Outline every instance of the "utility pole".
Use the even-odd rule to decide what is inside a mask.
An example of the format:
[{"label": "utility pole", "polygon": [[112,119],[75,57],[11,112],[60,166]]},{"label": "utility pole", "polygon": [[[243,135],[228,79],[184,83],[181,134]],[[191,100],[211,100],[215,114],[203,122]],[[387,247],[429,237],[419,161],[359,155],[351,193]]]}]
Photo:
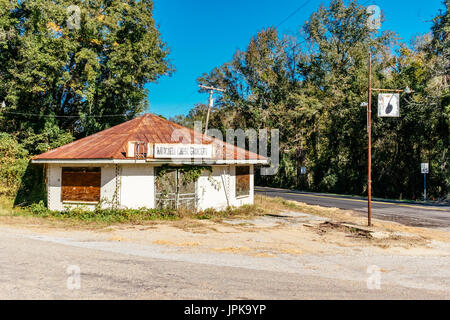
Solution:
[{"label": "utility pole", "polygon": [[225,90],[213,87],[207,86],[199,85],[200,88],[207,90],[209,90],[209,102],[206,119],[205,130],[204,134],[206,135],[207,134],[208,126],[209,121],[210,111],[213,106],[213,95],[214,91],[223,92],[225,92]]},{"label": "utility pole", "polygon": [[424,175],[424,191],[423,193],[424,201],[425,203],[427,198],[426,183],[426,176],[429,172],[429,163],[421,163],[421,171]]}]

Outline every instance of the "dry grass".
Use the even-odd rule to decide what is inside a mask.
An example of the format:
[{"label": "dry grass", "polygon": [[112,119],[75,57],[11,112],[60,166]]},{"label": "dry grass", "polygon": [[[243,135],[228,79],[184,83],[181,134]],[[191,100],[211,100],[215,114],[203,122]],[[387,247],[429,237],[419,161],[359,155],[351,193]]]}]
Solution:
[{"label": "dry grass", "polygon": [[14,208],[13,209],[14,200],[11,198],[5,197],[1,196],[3,197],[0,197],[0,216],[10,216],[18,214],[19,210],[20,209]]},{"label": "dry grass", "polygon": [[280,249],[279,252],[285,254],[297,255],[301,255],[305,253],[303,250],[287,248],[283,248],[285,249]]},{"label": "dry grass", "polygon": [[177,246],[186,247],[196,247],[201,245],[201,243],[197,242],[182,242],[178,243],[176,242],[165,240],[157,240],[153,241],[154,244],[170,246],[174,246],[179,247]]},{"label": "dry grass", "polygon": [[[134,222],[127,221],[123,222],[88,221],[73,219],[64,219],[52,217],[42,217],[30,215],[21,215],[21,208],[13,208],[13,202],[10,198],[0,197],[0,223],[10,225],[25,226],[35,228],[44,228],[105,231],[110,231],[115,228],[130,228],[141,227],[155,228],[157,224],[164,223],[189,233],[206,234],[213,232],[222,233],[219,229],[223,227],[223,220],[249,218],[262,215],[273,214],[282,214],[287,211],[292,211],[315,215],[327,218],[336,223],[349,223],[366,229],[367,219],[352,211],[333,208],[328,208],[277,198],[271,198],[256,194],[254,205],[237,208],[229,208],[223,211],[207,210],[196,213],[185,211],[180,211],[180,215],[177,220],[171,221],[154,220]],[[434,240],[446,242],[450,242],[450,238],[448,232],[432,229],[405,226],[398,223],[374,219],[370,230],[392,233],[406,233],[416,235],[414,239],[406,239],[402,236],[402,242],[413,245],[422,244],[428,240]],[[373,239],[371,241],[380,247],[386,247],[400,239],[377,240]],[[254,232],[258,230],[251,227],[250,223],[242,223],[232,227],[247,232]],[[311,226],[313,232],[328,233],[325,229],[315,226]],[[351,235],[351,230],[343,231]]]},{"label": "dry grass", "polygon": [[227,247],[211,248],[208,250],[221,253],[223,253],[242,254],[257,257],[269,258],[274,256],[273,254],[265,252],[261,252],[255,248],[251,248],[243,246],[238,246],[240,247]]},{"label": "dry grass", "polygon": [[67,219],[65,220],[52,217],[45,217],[47,218],[33,216],[29,215],[21,215],[20,213],[16,213],[15,210],[3,210],[0,206],[0,224],[12,225],[21,226],[25,226],[35,228],[46,227],[44,228],[64,229],[87,230],[103,230],[109,224],[101,222],[95,222],[89,221],[89,222],[72,219]]},{"label": "dry grass", "polygon": [[231,253],[240,253],[245,252],[247,253],[252,251],[252,249],[248,247],[224,247],[222,248],[211,248],[210,250],[218,252]]},{"label": "dry grass", "polygon": [[[366,220],[354,212],[332,208],[325,208],[286,200],[255,195],[255,205],[223,211],[208,210],[196,215],[186,212],[177,220],[159,220],[117,223],[105,223],[64,219],[55,219],[51,217],[42,217],[14,215],[14,209],[7,207],[12,204],[0,198],[0,224],[6,224],[39,232],[73,234],[86,234],[111,241],[124,242],[132,242],[165,246],[186,252],[209,252],[235,254],[267,258],[281,254],[301,256],[307,254],[335,254],[340,253],[351,254],[367,249],[390,254],[429,254],[427,253],[440,254],[448,247],[434,247],[429,245],[431,239],[449,241],[447,233],[429,229],[407,227],[395,223],[376,220],[374,230],[386,232],[401,232],[413,234],[413,237],[392,234],[383,239],[370,238],[356,232],[355,225],[365,227]],[[329,218],[329,223],[323,224],[312,217],[311,222],[305,216],[305,223],[290,223],[291,219],[264,217],[252,221],[252,217],[271,215],[286,215],[287,211],[309,214]],[[229,223],[234,218],[243,220]],[[272,222],[282,222],[275,226]],[[352,225],[341,225],[345,222]]]},{"label": "dry grass", "polygon": [[374,224],[375,227],[381,228],[387,232],[398,232],[405,233],[414,234],[424,239],[432,239],[438,241],[446,242],[450,242],[450,237],[448,232],[443,231],[434,229],[415,227],[406,226],[398,223],[381,221],[377,220]]},{"label": "dry grass", "polygon": [[131,210],[126,209],[122,210],[102,210],[93,212],[88,210],[76,209],[69,211],[59,212],[47,210],[43,205],[39,205],[38,211],[31,208],[15,208],[13,205],[13,199],[6,197],[0,197],[0,223],[23,225],[45,225],[50,227],[63,228],[86,229],[101,229],[109,226],[130,225],[145,225],[152,224],[157,221],[175,221],[178,228],[185,230],[203,232],[196,229],[205,229],[203,224],[194,221],[206,220],[219,221],[223,219],[249,217],[259,214],[260,210],[257,206],[247,205],[237,208],[227,208],[223,210],[218,210],[210,209],[198,212],[191,210],[187,210],[182,208],[176,211],[166,212],[162,210],[144,209]]},{"label": "dry grass", "polygon": [[172,226],[176,228],[180,229],[186,232],[192,233],[205,234],[211,231],[218,232],[217,228],[214,227],[213,223],[207,223],[207,221],[203,221],[195,219],[189,218],[183,218],[183,219],[176,221],[172,222]]},{"label": "dry grass", "polygon": [[[446,242],[450,242],[449,233],[444,231],[434,229],[406,226],[399,223],[374,219],[372,221],[374,226],[367,228],[367,218],[361,216],[353,211],[333,208],[322,207],[284,199],[280,198],[272,198],[259,195],[255,195],[255,205],[261,208],[264,213],[281,213],[286,210],[291,211],[296,211],[324,217],[340,223],[350,223],[374,231],[382,231],[392,233],[403,233],[414,234],[418,238],[410,239],[403,239],[405,243],[410,243],[411,247],[417,244],[422,244],[428,240],[433,240]],[[387,246],[394,241],[399,239],[387,239],[385,240],[375,241],[380,247]]]},{"label": "dry grass", "polygon": [[341,220],[353,216],[352,211],[347,210],[343,210],[336,208],[330,208],[312,205],[307,204],[299,202],[277,198],[266,197],[261,195],[255,195],[255,204],[262,212],[267,214],[272,213],[281,213],[286,210],[291,211],[296,211],[320,216],[334,219],[336,218]]}]

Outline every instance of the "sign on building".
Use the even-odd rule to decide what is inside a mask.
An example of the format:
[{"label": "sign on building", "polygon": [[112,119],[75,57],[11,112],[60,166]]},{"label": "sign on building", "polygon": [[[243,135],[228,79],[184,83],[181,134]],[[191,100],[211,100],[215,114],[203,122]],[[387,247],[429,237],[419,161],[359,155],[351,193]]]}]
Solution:
[{"label": "sign on building", "polygon": [[428,174],[429,172],[429,163],[421,163],[421,173],[424,174]]},{"label": "sign on building", "polygon": [[154,158],[173,158],[177,159],[200,158],[212,158],[212,145],[194,144],[154,144]]},{"label": "sign on building", "polygon": [[378,99],[378,116],[381,117],[399,117],[399,105],[400,97],[398,93],[395,94],[389,93],[385,94],[379,94]]}]

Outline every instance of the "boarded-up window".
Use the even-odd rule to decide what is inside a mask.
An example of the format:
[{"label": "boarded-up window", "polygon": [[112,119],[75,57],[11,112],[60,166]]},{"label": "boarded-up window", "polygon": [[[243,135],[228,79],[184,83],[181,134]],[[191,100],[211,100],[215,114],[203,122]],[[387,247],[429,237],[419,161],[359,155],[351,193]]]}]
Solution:
[{"label": "boarded-up window", "polygon": [[62,201],[98,202],[100,199],[101,173],[100,167],[62,167],[62,193],[61,197]]},{"label": "boarded-up window", "polygon": [[236,169],[236,197],[243,196],[248,196],[250,193],[250,167],[248,166],[237,166]]}]

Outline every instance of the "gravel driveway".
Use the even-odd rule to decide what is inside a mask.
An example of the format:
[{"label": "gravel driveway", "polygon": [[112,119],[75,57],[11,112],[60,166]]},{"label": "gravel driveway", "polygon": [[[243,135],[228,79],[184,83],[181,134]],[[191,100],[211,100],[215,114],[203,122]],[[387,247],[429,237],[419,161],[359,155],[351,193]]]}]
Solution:
[{"label": "gravel driveway", "polygon": [[230,252],[214,252],[182,247],[107,240],[105,233],[81,232],[65,232],[63,236],[49,232],[39,232],[20,228],[0,227],[0,299],[197,299],[401,299],[450,299],[450,259],[448,255],[427,256],[401,255],[397,256],[381,254],[362,249],[358,254],[306,254],[302,255],[280,254],[272,256],[251,256]]}]

